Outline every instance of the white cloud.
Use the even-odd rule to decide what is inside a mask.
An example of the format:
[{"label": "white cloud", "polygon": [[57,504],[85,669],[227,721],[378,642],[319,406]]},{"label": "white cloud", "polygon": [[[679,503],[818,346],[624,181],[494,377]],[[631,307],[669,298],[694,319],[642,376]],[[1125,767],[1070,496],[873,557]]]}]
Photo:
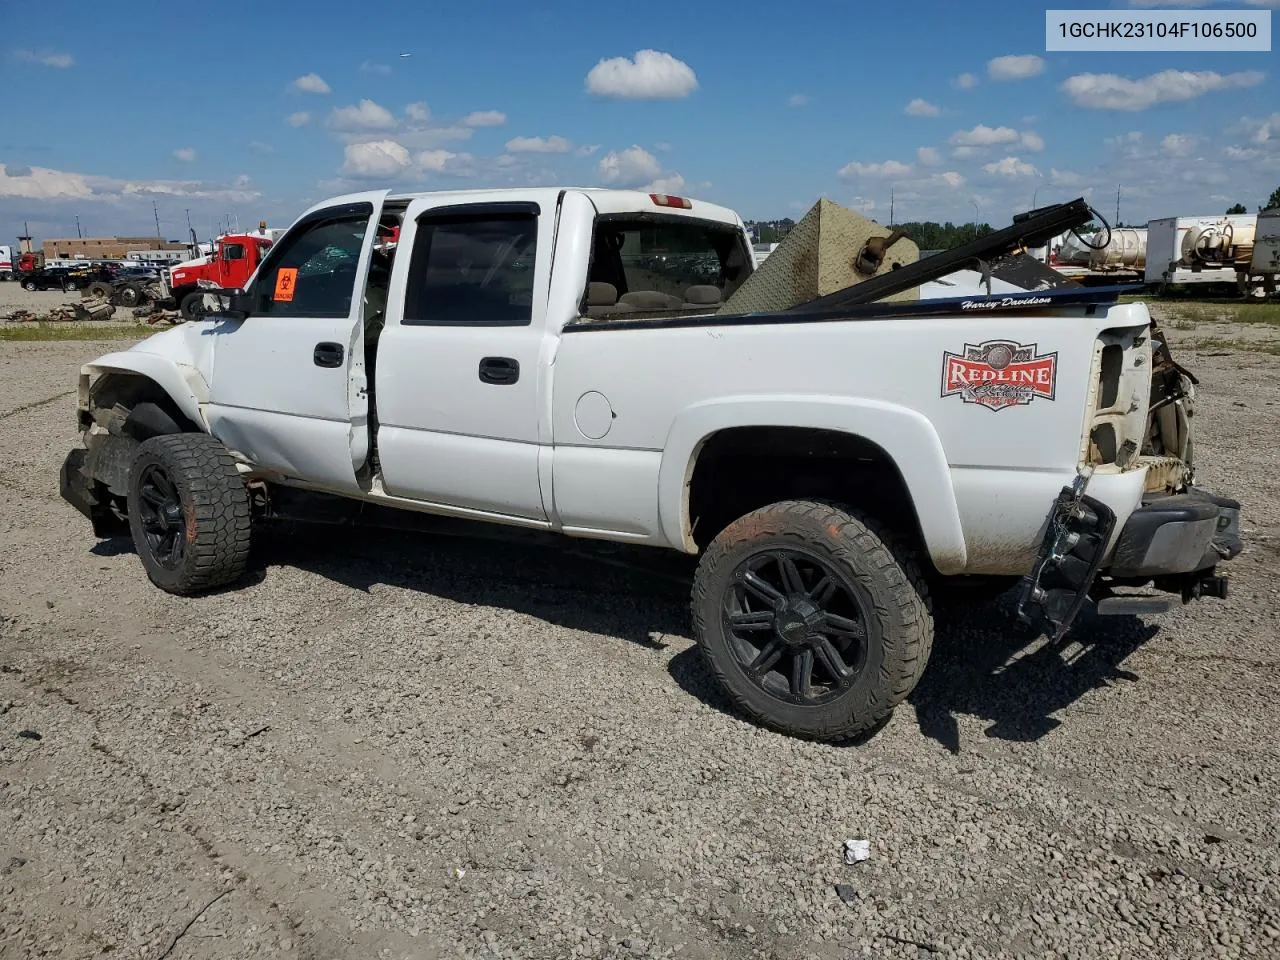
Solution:
[{"label": "white cloud", "polygon": [[0,197],[17,197],[36,200],[57,199],[88,199],[94,194],[84,175],[63,172],[41,167],[17,169],[7,167],[0,162]]},{"label": "white cloud", "polygon": [[883,178],[904,177],[910,174],[913,169],[908,165],[892,159],[879,163],[850,162],[837,171],[837,176],[846,179],[861,176]]},{"label": "white cloud", "polygon": [[929,166],[934,166],[939,165],[942,161],[941,156],[938,150],[932,147],[922,147],[917,148],[917,159],[922,165]]},{"label": "white cloud", "polygon": [[305,111],[301,111],[290,114],[285,121],[291,126],[297,128],[305,125],[309,123],[311,119],[310,113]]},{"label": "white cloud", "polygon": [[251,185],[252,181],[250,176],[246,174],[241,174],[232,182],[232,186],[239,189],[243,189],[247,188]]},{"label": "white cloud", "polygon": [[582,145],[575,151],[576,155],[582,157],[594,155],[602,146],[599,144],[592,144],[588,145]]},{"label": "white cloud", "polygon": [[1043,72],[1045,68],[1045,62],[1041,57],[1034,55],[1008,55],[990,59],[987,64],[987,73],[990,78],[997,81],[1004,81],[1024,79],[1035,76]]},{"label": "white cloud", "polygon": [[1280,112],[1276,112],[1263,120],[1257,121],[1246,118],[1242,119],[1237,129],[1247,134],[1254,143],[1263,144],[1280,138]]},{"label": "white cloud", "polygon": [[1262,151],[1255,148],[1243,148],[1235,146],[1229,146],[1225,148],[1225,155],[1232,160],[1249,160],[1254,159],[1262,155]]},{"label": "white cloud", "polygon": [[1084,179],[1080,174],[1067,170],[1059,170],[1055,168],[1051,168],[1049,172],[1049,181],[1052,185],[1073,187],[1078,186],[1084,183]]},{"label": "white cloud", "polygon": [[[416,102],[405,105],[404,112],[407,119],[412,122],[418,124],[426,124],[430,119],[431,114],[426,102]],[[372,101],[362,101],[361,107],[366,103],[372,103]],[[390,117],[389,111],[387,116]]]},{"label": "white cloud", "polygon": [[[362,99],[358,105],[335,108],[331,113],[327,122],[332,129],[343,131],[374,130],[384,130],[396,127],[396,120],[390,111],[370,99]],[[411,104],[410,108],[426,110],[424,104]]]},{"label": "white cloud", "polygon": [[975,74],[965,72],[957,76],[952,82],[955,87],[962,90],[970,90],[977,86],[979,81]]},{"label": "white cloud", "polygon": [[957,188],[961,186],[965,183],[965,179],[962,175],[955,171],[947,171],[937,175],[937,178],[947,185],[952,188]]},{"label": "white cloud", "polygon": [[655,179],[641,189],[647,192],[662,194],[679,194],[685,186],[685,180],[680,174],[676,173]]},{"label": "white cloud", "polygon": [[516,166],[519,162],[518,158],[508,154],[502,154],[495,161],[495,165],[499,168],[507,168]]},{"label": "white cloud", "polygon": [[363,61],[360,67],[361,72],[370,73],[385,76],[392,74],[392,69],[389,65],[367,61]]},{"label": "white cloud", "polygon": [[649,49],[637,51],[633,59],[618,57],[600,60],[587,75],[585,83],[588,92],[597,96],[631,99],[678,99],[689,96],[698,86],[695,73],[687,64],[667,53]]},{"label": "white cloud", "polygon": [[1011,178],[1029,176],[1035,176],[1038,172],[1037,168],[1015,156],[1007,156],[1001,160],[985,164],[982,168],[986,173]]},{"label": "white cloud", "polygon": [[612,151],[600,159],[598,166],[599,175],[603,181],[623,187],[635,186],[655,180],[662,174],[660,165],[653,155],[637,145],[621,151]]},{"label": "white cloud", "polygon": [[507,118],[504,113],[494,110],[487,110],[483,111],[475,111],[467,115],[463,120],[463,124],[469,127],[483,127],[500,126],[506,123]]},{"label": "white cloud", "polygon": [[1161,140],[1161,148],[1163,152],[1171,156],[1184,157],[1190,156],[1194,151],[1200,139],[1193,135],[1171,133]]},{"label": "white cloud", "polygon": [[788,106],[795,108],[806,106],[810,101],[810,97],[802,93],[797,93],[790,96],[788,100]]},{"label": "white cloud", "polygon": [[[186,199],[238,203],[256,202],[261,196],[258,192],[248,189],[248,182],[241,178],[231,185],[182,180],[138,181],[88,175],[39,167],[23,168],[7,167],[0,162],[0,198],[19,198],[25,200],[60,201],[68,200],[118,203],[133,198],[166,196]],[[148,204],[147,216],[152,215]]]},{"label": "white cloud", "polygon": [[191,147],[184,147],[173,150],[173,156],[177,159],[184,162],[191,162],[197,159],[197,151]]},{"label": "white cloud", "polygon": [[922,117],[938,117],[941,113],[941,109],[934,104],[921,98],[915,98],[908,103],[904,109],[904,113],[909,116]]},{"label": "white cloud", "polygon": [[1004,126],[993,128],[983,124],[979,124],[970,130],[964,131],[956,131],[949,139],[950,144],[962,146],[989,146],[999,144],[1019,142],[1020,134],[1016,130]]},{"label": "white cloud", "polygon": [[1038,134],[1034,132],[1023,132],[1021,135],[1021,144],[1027,149],[1036,152],[1044,151],[1045,143],[1042,137]]},{"label": "white cloud", "polygon": [[409,151],[400,143],[389,139],[347,145],[344,150],[344,162],[340,172],[348,176],[381,178],[392,177],[404,172],[411,162]]},{"label": "white cloud", "polygon": [[508,141],[505,145],[505,149],[510,153],[567,153],[571,148],[571,144],[565,138],[558,136],[544,137],[516,137]]},{"label": "white cloud", "polygon": [[437,149],[421,152],[414,158],[421,169],[427,172],[445,173],[451,169],[451,162],[467,155],[460,155],[444,149]]},{"label": "white cloud", "polygon": [[36,51],[24,49],[18,49],[14,54],[17,59],[26,62],[36,63],[41,65],[58,69],[65,69],[74,65],[75,61],[73,56],[68,53],[44,50]]},{"label": "white cloud", "polygon": [[1159,103],[1187,101],[1210,92],[1256,86],[1266,78],[1262,71],[1249,71],[1227,74],[1210,71],[1188,71],[1166,70],[1135,80],[1113,74],[1079,74],[1070,77],[1059,87],[1075,105],[1086,108],[1128,111],[1140,111]]},{"label": "white cloud", "polygon": [[331,92],[329,86],[321,77],[314,73],[310,73],[296,78],[292,85],[294,89],[300,92],[318,94],[327,94]]}]

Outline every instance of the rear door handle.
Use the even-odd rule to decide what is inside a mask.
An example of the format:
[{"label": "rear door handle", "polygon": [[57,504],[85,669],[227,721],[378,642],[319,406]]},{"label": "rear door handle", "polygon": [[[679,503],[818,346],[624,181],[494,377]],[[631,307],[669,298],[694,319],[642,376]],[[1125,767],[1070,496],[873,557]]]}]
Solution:
[{"label": "rear door handle", "polygon": [[484,357],[479,364],[479,379],[485,383],[497,385],[507,385],[517,383],[519,376],[519,362],[513,358],[501,357]]},{"label": "rear door handle", "polygon": [[314,347],[313,360],[318,367],[335,368],[343,366],[344,349],[342,345],[334,342],[321,342]]}]

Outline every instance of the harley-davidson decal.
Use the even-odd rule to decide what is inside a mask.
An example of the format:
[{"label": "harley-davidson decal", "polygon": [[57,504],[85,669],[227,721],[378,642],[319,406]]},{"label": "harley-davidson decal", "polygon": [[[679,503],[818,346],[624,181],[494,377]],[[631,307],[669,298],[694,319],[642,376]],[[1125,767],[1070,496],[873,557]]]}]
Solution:
[{"label": "harley-davidson decal", "polygon": [[995,411],[1018,405],[1028,405],[1037,397],[1054,401],[1056,386],[1056,352],[1038,356],[1036,344],[1025,345],[1005,340],[988,340],[976,345],[965,343],[962,354],[944,352],[941,396],[959,395],[964,402],[978,404]]}]

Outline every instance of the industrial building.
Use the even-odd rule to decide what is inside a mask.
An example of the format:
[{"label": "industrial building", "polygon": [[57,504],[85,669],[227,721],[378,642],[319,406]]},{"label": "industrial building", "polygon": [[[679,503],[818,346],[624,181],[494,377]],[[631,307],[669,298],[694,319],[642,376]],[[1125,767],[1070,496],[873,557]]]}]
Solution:
[{"label": "industrial building", "polygon": [[149,237],[64,238],[46,239],[43,244],[42,251],[46,260],[69,259],[123,259],[130,251],[157,250],[185,251],[186,247],[183,243],[163,240],[155,236]]}]

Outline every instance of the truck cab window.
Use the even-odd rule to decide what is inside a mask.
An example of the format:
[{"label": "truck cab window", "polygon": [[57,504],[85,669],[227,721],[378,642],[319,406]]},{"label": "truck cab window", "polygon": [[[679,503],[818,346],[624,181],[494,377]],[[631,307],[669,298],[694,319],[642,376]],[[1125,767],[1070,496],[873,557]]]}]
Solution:
[{"label": "truck cab window", "polygon": [[537,218],[530,214],[423,220],[419,225],[411,258],[403,324],[478,325],[526,325],[531,322],[534,269],[537,234]]},{"label": "truck cab window", "polygon": [[271,250],[272,256],[258,276],[253,294],[254,314],[305,317],[344,317],[351,313],[356,276],[369,219],[369,214],[316,221],[314,225],[283,241]]},{"label": "truck cab window", "polygon": [[223,249],[223,258],[228,261],[239,260],[245,258],[245,247],[241,244],[226,244]]},{"label": "truck cab window", "polygon": [[606,216],[596,220],[586,308],[589,315],[635,312],[694,311],[714,311],[749,275],[745,242],[738,231],[724,225],[688,220],[638,220]]}]

